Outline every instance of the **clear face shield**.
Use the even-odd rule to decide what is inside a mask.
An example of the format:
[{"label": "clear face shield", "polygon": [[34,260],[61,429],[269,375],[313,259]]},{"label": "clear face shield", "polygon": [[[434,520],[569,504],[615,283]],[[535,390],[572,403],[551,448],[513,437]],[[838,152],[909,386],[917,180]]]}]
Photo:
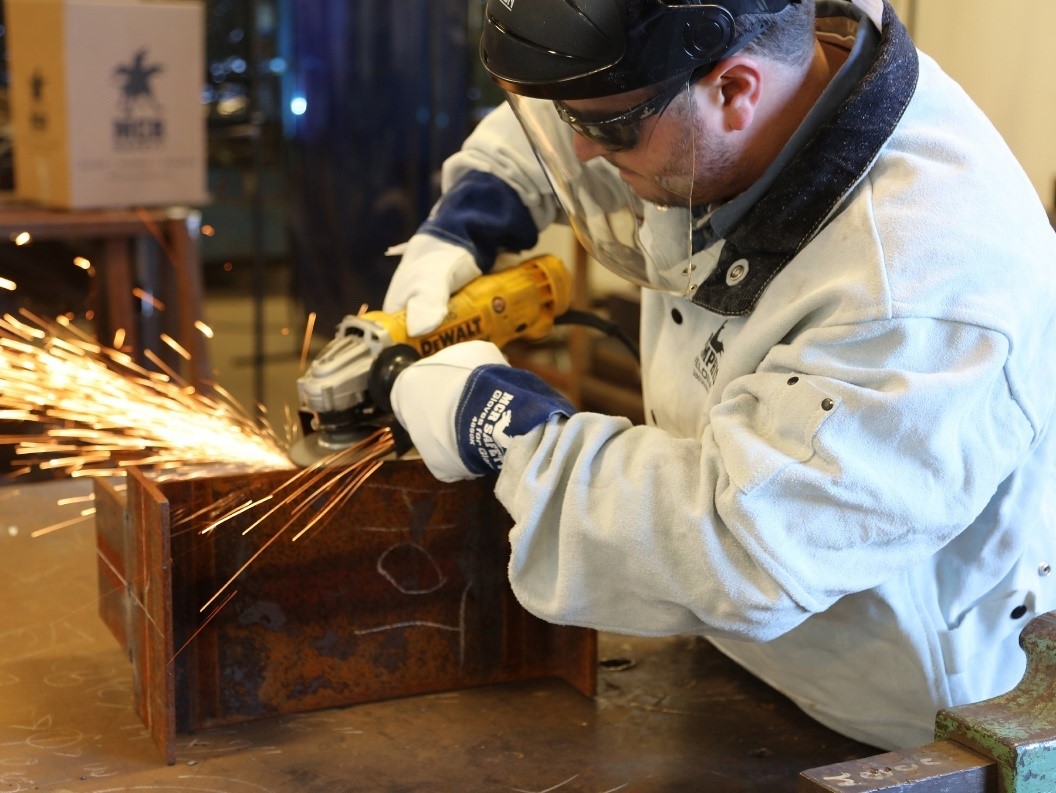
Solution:
[{"label": "clear face shield", "polygon": [[631,108],[608,110],[601,101],[564,103],[509,94],[507,98],[524,130],[577,237],[589,255],[621,277],[640,286],[688,297],[694,289],[692,248],[694,185],[697,162],[697,125],[693,123],[693,80],[687,77],[665,87]]}]

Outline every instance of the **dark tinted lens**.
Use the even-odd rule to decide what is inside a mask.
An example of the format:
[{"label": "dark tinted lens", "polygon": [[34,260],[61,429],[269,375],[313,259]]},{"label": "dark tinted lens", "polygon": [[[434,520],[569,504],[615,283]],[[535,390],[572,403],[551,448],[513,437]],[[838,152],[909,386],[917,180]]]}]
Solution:
[{"label": "dark tinted lens", "polygon": [[625,150],[633,148],[637,145],[639,137],[639,122],[608,123],[592,124],[575,121],[571,121],[570,125],[576,131],[589,139],[610,150]]},{"label": "dark tinted lens", "polygon": [[677,83],[641,103],[611,118],[592,121],[579,118],[558,100],[554,103],[560,118],[577,132],[587,138],[612,151],[627,150],[635,147],[638,143],[641,122],[650,116],[661,113],[678,93],[682,90],[684,83]]}]

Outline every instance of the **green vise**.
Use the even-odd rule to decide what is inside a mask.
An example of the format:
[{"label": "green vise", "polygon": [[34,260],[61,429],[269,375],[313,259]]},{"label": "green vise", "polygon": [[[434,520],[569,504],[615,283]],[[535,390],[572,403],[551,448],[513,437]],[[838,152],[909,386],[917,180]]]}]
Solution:
[{"label": "green vise", "polygon": [[1027,656],[1027,667],[1021,682],[1006,694],[977,703],[939,711],[936,720],[936,740],[953,740],[996,762],[1001,793],[1053,793],[1056,789],[1056,612],[1048,612],[1033,619],[1023,630],[1019,641]]},{"label": "green vise", "polygon": [[1027,656],[1026,672],[1018,685],[1006,694],[982,702],[941,710],[936,717],[935,743],[809,770],[800,773],[796,793],[823,793],[841,791],[856,793],[1056,793],[1056,611],[1036,616],[1022,631],[1019,641]]}]

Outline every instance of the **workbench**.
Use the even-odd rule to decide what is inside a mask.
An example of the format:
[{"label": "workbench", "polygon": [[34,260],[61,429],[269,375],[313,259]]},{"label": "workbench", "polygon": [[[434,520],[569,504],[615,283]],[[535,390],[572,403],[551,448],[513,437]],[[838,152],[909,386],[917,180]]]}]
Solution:
[{"label": "workbench", "polygon": [[[116,330],[124,334],[123,348],[141,364],[156,368],[142,356],[145,350],[151,350],[193,386],[201,386],[212,381],[205,339],[196,324],[202,320],[202,277],[198,244],[200,212],[186,207],[94,210],[63,210],[5,201],[0,202],[0,240],[12,240],[25,233],[34,241],[54,241],[87,246],[83,253],[96,261],[99,285],[90,297],[97,339],[112,346]],[[141,309],[141,299],[132,291],[139,285],[156,297],[156,305]],[[159,339],[164,332],[174,339],[190,357],[185,361]]]},{"label": "workbench", "polygon": [[227,793],[369,791],[493,791],[606,793],[610,791],[793,792],[802,770],[875,754],[877,750],[842,737],[809,720],[789,701],[735,666],[701,638],[644,639],[605,634],[600,636],[598,693],[592,700],[557,680],[517,682],[266,719],[178,736],[175,765],[165,765],[133,708],[132,665],[99,617],[93,517],[32,538],[32,532],[75,519],[90,503],[58,501],[89,496],[93,485],[84,479],[0,486],[0,704],[0,791],[52,790],[91,793],[139,790],[209,791]]}]

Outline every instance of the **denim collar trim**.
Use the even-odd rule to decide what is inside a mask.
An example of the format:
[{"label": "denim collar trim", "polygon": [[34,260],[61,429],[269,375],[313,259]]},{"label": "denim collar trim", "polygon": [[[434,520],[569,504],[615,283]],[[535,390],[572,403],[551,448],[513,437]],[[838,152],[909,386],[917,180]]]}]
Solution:
[{"label": "denim collar trim", "polygon": [[915,47],[889,2],[885,0],[881,35],[875,61],[856,88],[793,157],[727,238],[714,271],[701,283],[691,299],[696,304],[721,315],[736,316],[750,314],[773,278],[815,237],[847,195],[866,174],[901,119],[915,91],[920,69]]}]

